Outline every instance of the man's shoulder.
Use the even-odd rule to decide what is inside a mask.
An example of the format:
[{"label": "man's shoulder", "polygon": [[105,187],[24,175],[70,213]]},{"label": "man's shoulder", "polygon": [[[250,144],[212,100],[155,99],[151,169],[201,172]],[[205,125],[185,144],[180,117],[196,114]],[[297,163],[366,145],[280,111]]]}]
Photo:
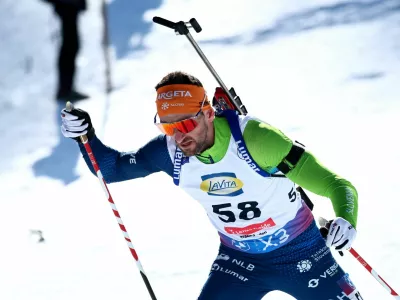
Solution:
[{"label": "man's shoulder", "polygon": [[[285,137],[285,134],[281,130],[267,122],[253,115],[248,114],[246,115],[239,115],[238,120],[239,126],[243,134],[244,138],[248,137],[257,139],[261,136],[265,136],[270,134],[277,135]],[[216,117],[215,125],[221,128],[225,126],[229,129],[228,123],[225,117]]]},{"label": "man's shoulder", "polygon": [[165,134],[160,134],[156,136],[149,141],[149,143],[161,144],[159,145],[161,145],[166,143],[167,137]]},{"label": "man's shoulder", "polygon": [[247,115],[245,116],[239,116],[239,120],[240,126],[243,132],[246,131],[250,131],[251,133],[260,134],[265,134],[270,131],[274,131],[281,132],[278,128],[265,121],[258,118],[252,115]]},{"label": "man's shoulder", "polygon": [[173,151],[176,147],[173,142],[172,138],[163,134],[161,134],[151,139],[145,146],[140,149],[140,151],[147,159],[147,161],[151,161],[152,164],[157,166],[161,170],[165,172],[170,175],[172,174]]},{"label": "man's shoulder", "polygon": [[243,132],[243,136],[245,141],[249,148],[257,148],[258,150],[267,148],[271,151],[286,152],[290,148],[292,144],[292,140],[284,133],[276,127],[266,122],[255,117],[249,116],[245,116],[242,121],[243,123],[242,127]]}]

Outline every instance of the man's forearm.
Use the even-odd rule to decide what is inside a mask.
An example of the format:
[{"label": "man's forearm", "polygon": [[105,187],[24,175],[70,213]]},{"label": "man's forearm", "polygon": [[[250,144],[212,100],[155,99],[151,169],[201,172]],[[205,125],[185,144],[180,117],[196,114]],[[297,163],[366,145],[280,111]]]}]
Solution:
[{"label": "man's forearm", "polygon": [[355,227],[357,224],[358,202],[358,195],[354,186],[348,181],[340,177],[325,167],[310,153],[306,151],[301,158],[294,169],[287,174],[287,177],[304,188],[316,194],[330,199],[337,217],[341,217],[345,219]]},{"label": "man's forearm", "polygon": [[[94,155],[98,163],[99,167],[106,182],[109,183],[118,181],[116,177],[117,177],[115,165],[120,154],[119,152],[113,149],[105,146],[95,135],[89,143],[92,149]],[[89,157],[85,149],[83,144],[79,143],[79,147],[83,157],[88,167],[93,174],[96,175]]]}]

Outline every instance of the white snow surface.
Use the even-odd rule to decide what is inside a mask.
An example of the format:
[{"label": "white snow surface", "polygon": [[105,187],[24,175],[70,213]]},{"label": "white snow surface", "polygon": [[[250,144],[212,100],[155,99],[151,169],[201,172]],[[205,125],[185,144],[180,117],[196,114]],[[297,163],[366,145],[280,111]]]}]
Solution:
[{"label": "white snow surface", "polygon": [[[234,86],[250,113],[279,128],[291,138],[301,141],[327,166],[353,183],[359,192],[358,235],[354,247],[394,289],[399,290],[400,274],[398,256],[400,241],[398,237],[400,201],[398,192],[400,161],[398,134],[400,126],[400,7],[399,2],[390,0],[346,2],[322,0],[291,1],[287,0],[219,0],[109,1],[108,6],[112,48],[111,52],[113,93],[105,94],[104,59],[101,44],[103,22],[98,1],[89,0],[89,10],[80,17],[82,44],[76,81],[79,89],[90,94],[92,98],[77,105],[89,112],[98,135],[105,144],[122,151],[135,150],[158,133],[152,122],[155,111],[155,85],[168,71],[183,70],[197,76],[212,95],[217,84],[186,38],[150,21],[154,15],[177,21],[196,17],[203,29],[201,33],[191,33],[227,86]],[[58,21],[44,1],[2,0],[0,4],[0,182],[0,225],[2,240],[0,251],[0,300],[150,299],[139,273],[97,179],[87,169],[74,142],[63,138],[59,129],[59,105],[53,99],[55,89]],[[196,299],[217,253],[219,240],[200,205],[173,185],[166,174],[156,174],[147,178],[113,184],[109,188],[158,299]],[[337,258],[342,267],[349,273],[365,299],[390,299],[392,298],[350,254]],[[334,217],[330,200],[310,194],[316,205],[315,216]],[[263,299],[294,299],[282,292],[272,292]],[[31,230],[41,230],[46,241],[41,244]]]}]

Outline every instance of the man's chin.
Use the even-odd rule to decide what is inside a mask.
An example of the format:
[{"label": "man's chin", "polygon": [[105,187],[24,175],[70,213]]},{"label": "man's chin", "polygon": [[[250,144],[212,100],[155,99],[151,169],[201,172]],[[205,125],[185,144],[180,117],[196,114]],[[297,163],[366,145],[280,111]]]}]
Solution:
[{"label": "man's chin", "polygon": [[180,147],[179,147],[181,151],[182,151],[184,155],[188,157],[193,156],[196,154],[196,147],[187,148],[183,148],[183,149]]},{"label": "man's chin", "polygon": [[181,149],[183,153],[186,157],[190,157],[195,155],[196,154],[194,150],[183,150]]}]

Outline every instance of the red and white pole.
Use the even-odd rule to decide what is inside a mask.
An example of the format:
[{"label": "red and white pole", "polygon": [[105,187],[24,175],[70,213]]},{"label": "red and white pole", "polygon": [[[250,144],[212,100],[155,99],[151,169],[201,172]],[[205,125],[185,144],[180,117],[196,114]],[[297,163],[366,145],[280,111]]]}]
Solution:
[{"label": "red and white pole", "polygon": [[[400,296],[392,289],[380,275],[378,275],[376,271],[358,254],[354,248],[350,248],[349,251],[370,273],[392,296],[396,299],[400,299]],[[325,218],[321,217],[319,217],[318,221],[321,226],[321,227],[325,227],[328,222]]]},{"label": "red and white pole", "polygon": [[[157,300],[149,281],[146,275],[142,265],[136,252],[131,240],[125,227],[122,220],[107,186],[97,162],[91,148],[86,135],[83,135],[79,137],[89,157],[95,172],[111,207],[128,246],[131,253],[136,262],[136,264],[144,281],[152,300]],[[70,112],[73,108],[71,103],[67,101],[66,110]]]},{"label": "red and white pole", "polygon": [[385,281],[360,255],[352,248],[350,248],[349,252],[360,262],[381,285],[392,295],[393,295],[395,299],[400,299],[400,296],[388,285]]}]

